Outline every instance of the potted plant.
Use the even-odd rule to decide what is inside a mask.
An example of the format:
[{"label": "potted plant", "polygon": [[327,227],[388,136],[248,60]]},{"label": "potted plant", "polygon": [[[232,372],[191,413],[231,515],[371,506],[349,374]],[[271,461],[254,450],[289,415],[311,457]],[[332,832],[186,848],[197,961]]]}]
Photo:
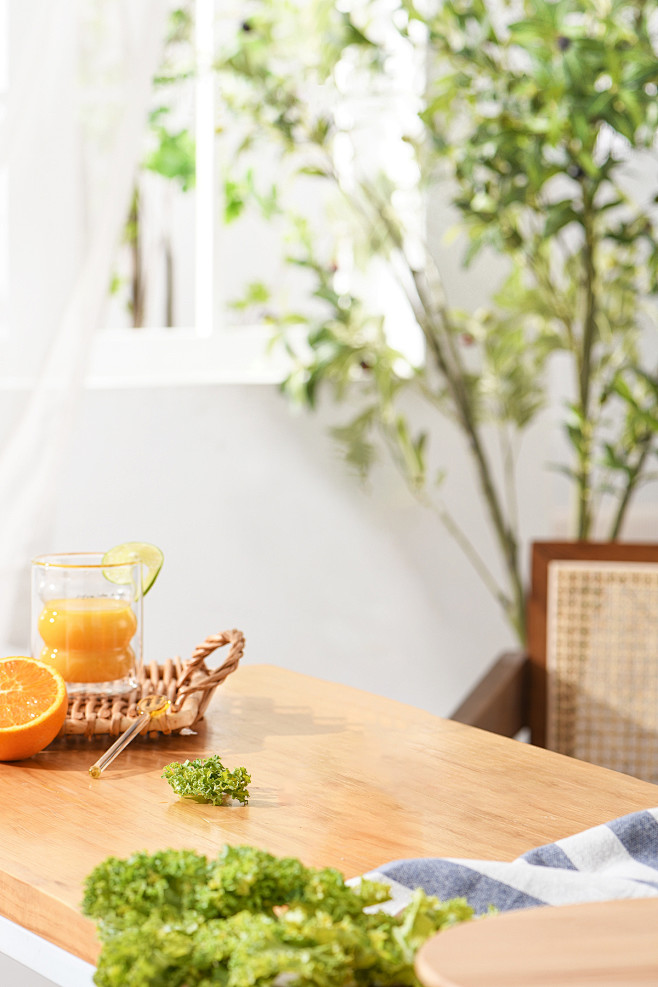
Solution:
[{"label": "potted plant", "polygon": [[[643,338],[653,327],[658,260],[657,177],[635,189],[629,168],[654,146],[658,127],[658,59],[651,24],[658,12],[657,2],[525,0],[510,6],[477,0],[334,3],[327,0],[276,0],[248,6],[217,61],[225,117],[222,128],[234,141],[225,183],[226,218],[234,221],[255,207],[290,230],[287,261],[307,276],[304,304],[286,308],[268,286],[255,281],[236,306],[251,306],[272,322],[292,361],[284,392],[312,408],[325,388],[350,414],[335,430],[352,465],[365,475],[381,445],[386,448],[419,498],[428,503],[434,488],[426,456],[436,416],[448,415],[463,435],[502,563],[503,583],[491,574],[446,507],[438,512],[492,590],[520,641],[525,639],[525,598],[518,529],[506,491],[515,488],[514,451],[519,438],[547,404],[547,367],[558,356],[568,370],[570,394],[563,412],[571,459],[560,466],[576,490],[573,537],[589,539],[602,509],[612,518],[606,537],[618,538],[635,492],[653,476],[658,438],[658,371],[643,351]],[[468,312],[455,308],[418,222],[419,196],[427,205],[438,182],[448,183],[459,230],[467,237],[466,266],[481,254],[504,261],[504,274],[486,306]],[[360,266],[377,264],[402,293],[425,347],[420,359],[402,351],[387,335],[381,313],[363,299]],[[408,166],[396,175],[387,158],[348,153],[377,122],[390,129],[396,93],[395,64],[401,57],[425,70],[397,139]],[[321,233],[286,200],[282,181],[274,183],[259,170],[263,142],[290,174],[314,185],[313,197],[332,202],[335,237]],[[412,392],[424,401],[426,422],[414,429],[404,404]],[[376,112],[353,110],[358,88],[382,99]],[[340,251],[349,244],[349,265]]]}]

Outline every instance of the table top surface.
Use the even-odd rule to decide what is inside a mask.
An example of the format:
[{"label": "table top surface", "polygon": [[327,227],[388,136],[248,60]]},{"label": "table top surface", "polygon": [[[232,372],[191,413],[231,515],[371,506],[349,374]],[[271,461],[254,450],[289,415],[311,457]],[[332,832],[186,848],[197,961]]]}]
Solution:
[{"label": "table top surface", "polygon": [[[99,952],[94,926],[79,910],[84,878],[106,856],[124,857],[135,851],[185,847],[214,856],[223,844],[251,844],[278,854],[299,856],[309,866],[334,866],[349,878],[401,857],[442,856],[511,860],[527,850],[636,810],[658,805],[658,786],[456,723],[370,693],[267,665],[243,665],[216,691],[205,718],[192,734],[135,740],[98,780],[87,771],[110,741],[63,738],[29,761],[0,764],[0,913],[93,964]],[[179,799],[161,776],[166,763],[218,753],[228,768],[244,765],[252,776],[249,804],[214,807]]]}]

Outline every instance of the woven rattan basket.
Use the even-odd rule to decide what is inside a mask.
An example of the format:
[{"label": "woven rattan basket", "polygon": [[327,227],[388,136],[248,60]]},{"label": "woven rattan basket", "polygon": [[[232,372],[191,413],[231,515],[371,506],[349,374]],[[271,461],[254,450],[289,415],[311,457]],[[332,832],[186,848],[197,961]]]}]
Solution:
[{"label": "woven rattan basket", "polygon": [[[182,662],[180,658],[168,659],[162,664],[152,663],[142,670],[136,690],[120,696],[83,695],[71,697],[65,722],[59,736],[87,736],[102,735],[119,736],[138,716],[136,705],[140,698],[150,695],[166,695],[171,704],[167,713],[152,719],[143,731],[144,735],[171,734],[193,726],[201,720],[216,688],[236,669],[244,651],[245,639],[241,631],[234,629],[207,637],[196,649],[189,660]],[[229,649],[223,662],[219,667],[209,670],[204,660],[217,649],[227,645]]]}]

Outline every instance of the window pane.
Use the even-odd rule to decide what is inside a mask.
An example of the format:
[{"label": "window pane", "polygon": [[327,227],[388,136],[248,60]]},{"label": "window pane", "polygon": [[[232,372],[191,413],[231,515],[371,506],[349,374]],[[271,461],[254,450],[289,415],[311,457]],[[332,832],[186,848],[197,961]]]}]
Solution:
[{"label": "window pane", "polygon": [[195,293],[196,289],[195,260],[197,245],[195,241],[197,197],[196,190],[196,147],[195,120],[198,95],[194,22],[191,5],[188,9],[176,4],[171,11],[169,29],[159,73],[154,80],[149,119],[145,123],[144,147],[130,212],[126,220],[123,242],[118,253],[104,321],[108,328],[194,326],[196,317]]}]

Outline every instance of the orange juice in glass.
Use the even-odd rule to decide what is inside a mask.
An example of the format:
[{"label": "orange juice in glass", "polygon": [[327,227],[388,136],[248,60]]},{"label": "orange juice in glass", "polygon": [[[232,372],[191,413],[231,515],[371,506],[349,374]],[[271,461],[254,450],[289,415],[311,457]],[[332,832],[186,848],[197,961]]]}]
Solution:
[{"label": "orange juice in glass", "polygon": [[142,563],[102,564],[103,553],[70,553],[39,556],[32,562],[32,655],[56,668],[65,678],[69,692],[116,694],[129,691],[135,687],[142,659]]}]

